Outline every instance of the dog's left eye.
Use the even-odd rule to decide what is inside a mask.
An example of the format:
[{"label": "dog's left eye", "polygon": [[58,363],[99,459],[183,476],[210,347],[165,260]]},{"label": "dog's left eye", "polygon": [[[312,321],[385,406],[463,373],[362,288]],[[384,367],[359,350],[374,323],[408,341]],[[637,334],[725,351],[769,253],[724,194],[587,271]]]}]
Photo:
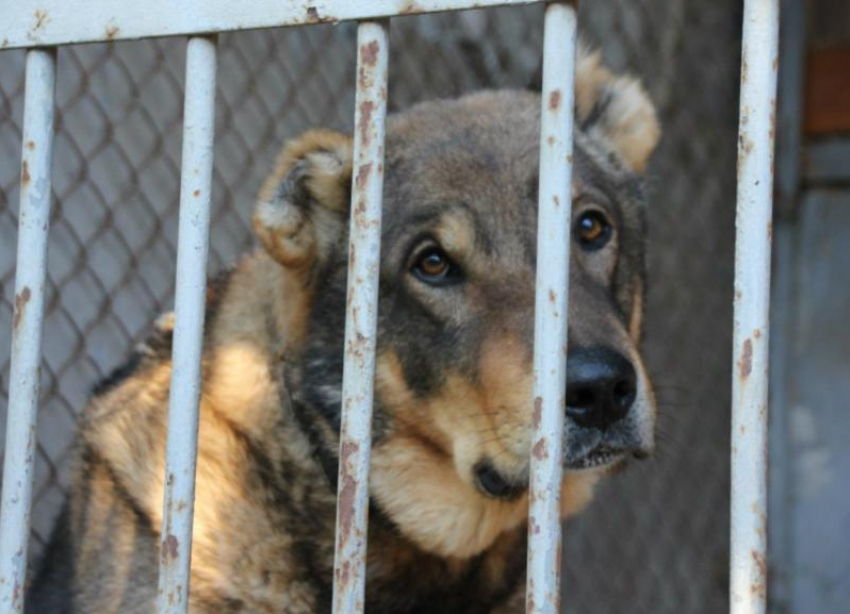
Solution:
[{"label": "dog's left eye", "polygon": [[442,286],[460,282],[460,273],[458,268],[445,252],[441,248],[434,246],[424,250],[417,256],[411,269],[412,273],[420,280],[431,285]]}]

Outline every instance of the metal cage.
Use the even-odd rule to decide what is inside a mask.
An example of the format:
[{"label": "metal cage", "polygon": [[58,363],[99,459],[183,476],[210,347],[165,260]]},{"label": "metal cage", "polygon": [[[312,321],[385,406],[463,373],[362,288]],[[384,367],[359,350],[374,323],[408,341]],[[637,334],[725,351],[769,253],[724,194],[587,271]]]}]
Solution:
[{"label": "metal cage", "polygon": [[[0,526],[0,614],[22,613],[26,573],[43,321],[53,139],[56,66],[54,47],[74,43],[188,35],[175,308],[176,313],[159,582],[159,613],[185,613],[188,607],[190,559],[212,174],[216,65],[216,32],[358,20],[355,138],[350,248],[357,257],[350,260],[346,329],[333,608],[336,614],[363,612],[381,216],[390,18],[398,15],[535,3],[541,0],[259,0],[252,2],[169,0],[116,4],[107,0],[1,0],[0,48],[27,48],[25,108],[9,400]],[[768,318],[776,81],[778,66],[778,0],[745,0],[738,154],[737,234],[735,263],[731,521],[731,611],[735,614],[762,614],[766,608],[767,390]],[[535,317],[534,398],[528,401],[539,413],[532,442],[549,453],[531,456],[527,612],[553,614],[561,609],[559,582],[561,531],[559,511],[566,356],[574,68],[576,43],[576,15],[572,2],[548,2],[545,10],[538,246]]]}]

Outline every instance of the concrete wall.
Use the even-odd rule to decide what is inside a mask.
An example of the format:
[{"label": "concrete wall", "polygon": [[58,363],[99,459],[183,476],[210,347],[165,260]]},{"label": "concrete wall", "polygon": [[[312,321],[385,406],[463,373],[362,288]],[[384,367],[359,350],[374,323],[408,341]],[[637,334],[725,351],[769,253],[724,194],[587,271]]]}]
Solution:
[{"label": "concrete wall", "polygon": [[[850,491],[847,487],[850,470],[850,254],[850,135],[830,134],[812,138],[802,134],[800,139],[780,138],[778,182],[786,188],[775,226],[771,369],[771,403],[770,610],[777,614],[846,614],[850,609]],[[786,13],[807,23],[792,23],[784,30],[783,47],[804,54],[813,47],[850,44],[850,4],[828,0],[809,3],[807,13],[794,6]],[[803,112],[805,73],[794,69],[792,60],[784,68],[780,115],[787,117],[790,123]]]}]

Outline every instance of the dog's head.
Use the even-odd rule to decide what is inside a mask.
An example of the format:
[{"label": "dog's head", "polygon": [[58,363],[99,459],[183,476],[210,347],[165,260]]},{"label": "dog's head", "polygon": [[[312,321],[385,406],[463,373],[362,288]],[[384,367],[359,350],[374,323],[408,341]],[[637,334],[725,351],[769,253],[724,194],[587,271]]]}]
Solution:
[{"label": "dog's head", "polygon": [[[525,521],[532,416],[534,296],[536,249],[540,97],[525,91],[485,92],[456,100],[423,103],[389,120],[386,151],[373,462],[371,490],[375,503],[404,533],[423,548],[445,556],[470,556],[489,546],[498,534]],[[644,292],[646,215],[639,178],[660,135],[653,107],[637,81],[608,72],[594,55],[582,55],[577,73],[568,360],[563,498],[565,516],[583,506],[597,477],[631,457],[646,457],[654,446],[655,403],[639,350]],[[332,132],[310,132],[290,145],[260,196],[254,223],[263,246],[311,295],[309,322],[295,377],[299,411],[308,414],[315,441],[335,460],[340,416],[352,146],[349,138]]]}]

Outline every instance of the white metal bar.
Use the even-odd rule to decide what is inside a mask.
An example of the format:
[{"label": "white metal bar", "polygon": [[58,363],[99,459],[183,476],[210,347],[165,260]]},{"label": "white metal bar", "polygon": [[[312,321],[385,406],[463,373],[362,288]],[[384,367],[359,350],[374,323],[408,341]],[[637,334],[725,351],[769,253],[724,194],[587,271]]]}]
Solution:
[{"label": "white metal bar", "polygon": [[575,8],[569,3],[553,3],[547,6],[545,14],[541,127],[534,355],[534,393],[528,537],[527,614],[558,614],[560,610],[560,573],[561,539],[560,496],[562,475],[567,346],[571,198],[576,27]]},{"label": "white metal bar", "polygon": [[27,561],[37,414],[40,385],[40,364],[44,311],[44,295],[51,195],[51,182],[54,124],[54,104],[56,61],[53,51],[32,50],[27,53],[18,235],[8,411],[0,515],[0,614],[20,614],[23,610]]},{"label": "white metal bar", "polygon": [[0,0],[0,49],[142,38],[326,23],[335,23],[340,21],[374,19],[393,16],[497,6],[530,4],[541,0],[253,0],[249,2],[235,2],[231,0],[147,0],[143,2],[122,2],[114,0],[40,0],[36,3],[13,0]]},{"label": "white metal bar", "polygon": [[158,604],[159,614],[186,614],[188,605],[198,432],[198,422],[204,321],[213,155],[216,64],[216,38],[195,37],[189,39],[187,49],[178,246],[176,279],[175,316],[167,443],[167,460],[161,533]]},{"label": "white metal bar", "polygon": [[361,614],[364,609],[365,569],[367,544],[369,469],[371,450],[371,431],[374,384],[380,255],[381,219],[389,46],[389,21],[364,22],[358,28],[358,53],[353,172],[350,224],[347,303],[343,379],[342,421],[340,439],[333,601],[333,614]]},{"label": "white metal bar", "polygon": [[739,136],[735,266],[733,399],[732,404],[730,602],[732,614],[764,614],[766,607],[767,579],[766,536],[767,529],[768,321],[770,277],[774,136],[778,58],[779,0],[746,0],[744,10]]}]

